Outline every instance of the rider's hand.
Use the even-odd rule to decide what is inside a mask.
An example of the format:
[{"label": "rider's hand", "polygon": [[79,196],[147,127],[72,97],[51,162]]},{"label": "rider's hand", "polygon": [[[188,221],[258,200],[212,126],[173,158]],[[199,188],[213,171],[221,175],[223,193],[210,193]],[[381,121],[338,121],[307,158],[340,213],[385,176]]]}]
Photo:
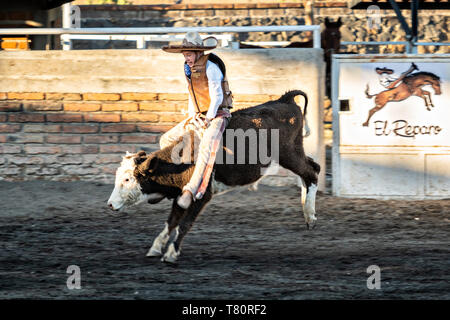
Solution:
[{"label": "rider's hand", "polygon": [[212,119],[208,119],[206,116],[204,119],[205,128],[209,127],[210,124]]},{"label": "rider's hand", "polygon": [[198,123],[200,123],[203,129],[204,127],[204,129],[208,128],[209,125],[211,120],[208,119],[208,118],[201,114],[198,114],[196,117],[198,121]]}]

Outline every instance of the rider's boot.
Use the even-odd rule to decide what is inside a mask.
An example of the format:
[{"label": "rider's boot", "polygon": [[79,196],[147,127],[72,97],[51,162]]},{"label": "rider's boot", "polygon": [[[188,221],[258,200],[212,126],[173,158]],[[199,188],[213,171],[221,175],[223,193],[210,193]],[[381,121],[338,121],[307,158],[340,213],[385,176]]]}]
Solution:
[{"label": "rider's boot", "polygon": [[186,209],[191,205],[193,196],[191,192],[187,190],[186,189],[178,199],[177,198],[177,203],[181,208]]}]

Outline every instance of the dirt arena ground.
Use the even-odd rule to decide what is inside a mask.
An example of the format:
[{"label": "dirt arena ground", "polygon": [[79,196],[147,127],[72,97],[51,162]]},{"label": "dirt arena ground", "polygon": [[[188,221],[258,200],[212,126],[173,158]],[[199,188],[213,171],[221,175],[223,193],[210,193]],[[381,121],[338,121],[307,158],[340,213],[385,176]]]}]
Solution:
[{"label": "dirt arena ground", "polygon": [[[294,186],[275,187],[262,184],[257,192],[241,189],[213,199],[185,239],[178,265],[172,266],[145,256],[154,238],[162,229],[170,208],[170,202],[165,200],[156,205],[141,205],[131,209],[126,213],[114,214],[106,208],[106,203],[113,186],[86,182],[60,182],[38,181],[14,183],[2,181],[0,185],[0,299],[276,299],[450,299],[450,293],[450,236],[450,200],[430,201],[386,201],[336,198],[328,194],[319,194],[317,200],[318,224],[314,230],[306,230],[300,207],[299,190]],[[78,265],[81,271],[81,290],[69,290],[65,284],[69,276],[66,272],[69,265]],[[367,289],[367,267],[377,265],[381,270],[381,290]]]}]

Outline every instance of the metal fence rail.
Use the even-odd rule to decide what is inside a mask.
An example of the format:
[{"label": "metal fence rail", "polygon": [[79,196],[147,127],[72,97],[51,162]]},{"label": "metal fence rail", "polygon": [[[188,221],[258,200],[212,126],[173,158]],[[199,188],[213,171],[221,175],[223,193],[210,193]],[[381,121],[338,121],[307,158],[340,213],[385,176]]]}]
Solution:
[{"label": "metal fence rail", "polygon": [[[176,28],[156,27],[132,28],[8,28],[0,29],[0,35],[60,35],[64,50],[71,50],[71,40],[127,40],[136,42],[136,47],[141,49],[145,48],[145,42],[150,41],[174,41],[182,39],[183,36],[175,34],[195,31],[202,33],[215,33],[217,38],[222,41],[222,46],[228,46],[232,40],[230,33],[265,32],[304,32],[308,31],[313,32],[313,48],[320,48],[321,43],[320,26],[318,25],[304,26],[306,25],[296,26],[289,25],[287,26],[243,26],[229,27],[180,27]],[[405,45],[406,51],[409,52],[412,45],[417,46],[450,46],[450,43],[435,42],[416,42],[412,43],[407,41],[342,41],[341,45],[345,46],[352,45]],[[262,45],[262,44],[276,46],[284,45],[285,42],[276,42],[270,41],[256,43]]]},{"label": "metal fence rail", "polygon": [[260,32],[302,32],[309,31],[313,32],[313,48],[321,48],[320,25],[297,26],[289,25],[287,26],[238,26],[234,27],[230,26],[222,27],[175,27],[171,28],[161,27],[123,28],[10,28],[0,29],[0,35],[61,35],[64,50],[70,50],[70,39],[65,35],[141,35],[164,34],[187,33],[187,32],[196,31],[200,33],[237,33]]},{"label": "metal fence rail", "polygon": [[450,43],[435,42],[413,42],[413,43],[406,41],[341,41],[341,45],[345,46],[352,45],[367,45],[365,46],[372,45],[378,46],[383,45],[405,45],[406,51],[407,52],[411,52],[413,48],[411,48],[411,45],[413,45],[415,49],[418,46],[450,46]]},{"label": "metal fence rail", "polygon": [[[74,34],[67,35],[67,34],[63,36],[63,41],[67,42],[73,40],[88,40],[93,41],[97,40],[106,41],[116,40],[125,41],[132,41],[136,43],[136,49],[146,49],[146,42],[159,42],[182,41],[185,35],[137,35],[133,34],[129,35],[103,35],[81,34]],[[230,46],[230,44],[234,38],[232,34],[210,34],[208,35],[213,36],[218,39],[221,46],[224,47]]]}]

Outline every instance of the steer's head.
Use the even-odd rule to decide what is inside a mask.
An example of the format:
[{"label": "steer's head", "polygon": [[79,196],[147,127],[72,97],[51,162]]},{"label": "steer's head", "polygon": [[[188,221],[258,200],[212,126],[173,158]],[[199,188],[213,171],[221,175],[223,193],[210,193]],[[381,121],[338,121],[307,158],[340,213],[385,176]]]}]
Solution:
[{"label": "steer's head", "polygon": [[134,154],[127,152],[123,158],[120,167],[116,170],[115,187],[108,201],[108,206],[115,211],[122,210],[126,207],[133,206],[148,200],[150,196],[148,192],[143,193],[142,179],[142,175],[151,172],[156,166],[158,159],[154,157],[147,157],[144,151]]}]

